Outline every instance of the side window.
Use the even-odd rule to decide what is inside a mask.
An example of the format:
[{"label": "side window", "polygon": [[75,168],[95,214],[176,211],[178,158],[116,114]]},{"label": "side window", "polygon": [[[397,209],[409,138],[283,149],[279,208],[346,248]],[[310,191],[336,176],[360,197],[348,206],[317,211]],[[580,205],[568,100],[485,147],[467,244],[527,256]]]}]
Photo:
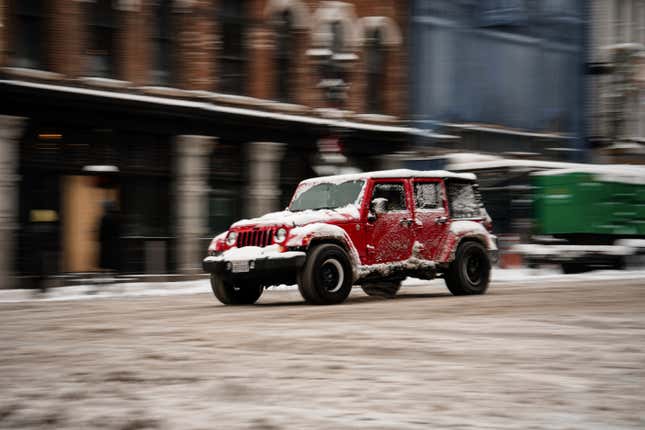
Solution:
[{"label": "side window", "polygon": [[414,184],[414,192],[415,204],[417,209],[434,209],[441,208],[440,187],[438,182],[423,182]]},{"label": "side window", "polygon": [[375,184],[372,196],[372,200],[380,198],[384,198],[388,200],[387,209],[388,212],[402,210],[406,210],[405,189],[403,183],[379,183]]},{"label": "side window", "polygon": [[481,216],[481,205],[479,197],[474,188],[473,183],[461,182],[449,182],[447,185],[447,190],[451,214],[451,217],[456,218],[471,218]]}]

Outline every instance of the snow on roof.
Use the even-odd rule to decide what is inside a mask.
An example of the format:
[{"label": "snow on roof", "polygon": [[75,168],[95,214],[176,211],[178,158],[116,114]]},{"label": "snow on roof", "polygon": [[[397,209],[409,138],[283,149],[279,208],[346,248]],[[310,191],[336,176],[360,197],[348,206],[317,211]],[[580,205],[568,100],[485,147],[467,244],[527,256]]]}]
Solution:
[{"label": "snow on roof", "polygon": [[510,167],[520,167],[542,169],[574,168],[587,166],[586,164],[550,161],[517,159],[501,159],[486,161],[470,161],[462,162],[461,160],[454,162],[450,161],[448,167],[453,170],[465,171]]},{"label": "snow on roof", "polygon": [[338,119],[322,118],[317,117],[273,112],[256,109],[217,105],[207,102],[128,93],[76,87],[12,80],[0,80],[0,84],[4,84],[84,95],[142,102],[171,106],[200,109],[215,112],[243,115],[261,118],[289,121],[319,125],[370,131],[412,134],[421,134],[439,139],[453,138],[453,136],[438,134],[415,128],[394,125],[370,124]]},{"label": "snow on roof", "polygon": [[638,184],[645,184],[645,167],[641,166],[615,164],[617,165],[581,165],[574,167],[559,169],[555,169],[534,173],[534,175],[543,176],[571,174],[574,173],[588,173],[594,175],[598,181]]},{"label": "snow on roof", "polygon": [[407,169],[395,169],[393,170],[388,170],[358,173],[354,174],[338,175],[322,177],[317,177],[304,180],[302,183],[316,183],[320,182],[335,183],[340,183],[355,180],[362,180],[370,178],[408,178],[412,177],[435,178],[454,178],[472,181],[477,179],[473,173],[457,173],[444,170],[433,170],[423,171]]},{"label": "snow on roof", "polygon": [[557,140],[569,140],[573,138],[573,136],[568,134],[549,133],[512,129],[501,126],[495,126],[473,123],[475,124],[467,123],[440,123],[441,126],[466,130],[485,132],[503,134],[516,136],[533,137]]}]

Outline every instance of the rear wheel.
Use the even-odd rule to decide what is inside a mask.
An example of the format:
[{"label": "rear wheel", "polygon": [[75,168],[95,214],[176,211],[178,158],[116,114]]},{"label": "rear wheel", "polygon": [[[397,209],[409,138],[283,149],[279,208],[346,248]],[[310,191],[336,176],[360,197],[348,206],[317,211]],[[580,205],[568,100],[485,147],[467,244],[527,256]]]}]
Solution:
[{"label": "rear wheel", "polygon": [[565,274],[577,274],[587,272],[591,270],[590,267],[583,263],[570,262],[566,262],[561,264],[562,272]]},{"label": "rear wheel", "polygon": [[247,305],[255,303],[259,298],[263,291],[262,285],[251,283],[235,283],[223,279],[215,275],[211,275],[211,286],[215,296],[222,303],[228,305]]},{"label": "rear wheel", "polygon": [[486,250],[483,245],[478,242],[468,241],[459,245],[454,260],[450,265],[444,277],[447,286],[453,295],[467,295],[482,294],[486,292],[489,283],[491,266]]},{"label": "rear wheel", "polygon": [[360,286],[363,290],[368,296],[372,296],[386,298],[393,298],[397,293],[401,285],[401,280],[396,282],[378,282],[370,283]]},{"label": "rear wheel", "polygon": [[314,247],[310,250],[305,264],[298,277],[298,284],[301,295],[307,303],[320,305],[337,304],[343,302],[351,292],[352,282],[352,274],[351,265],[346,253],[340,246],[333,244],[323,244]]}]

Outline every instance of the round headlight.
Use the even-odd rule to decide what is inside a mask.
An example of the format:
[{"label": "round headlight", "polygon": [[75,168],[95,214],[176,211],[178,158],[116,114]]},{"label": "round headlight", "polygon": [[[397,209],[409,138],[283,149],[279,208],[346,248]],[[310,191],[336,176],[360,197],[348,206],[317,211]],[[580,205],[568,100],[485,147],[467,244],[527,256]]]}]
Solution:
[{"label": "round headlight", "polygon": [[275,233],[274,238],[274,242],[279,243],[283,242],[286,238],[287,234],[287,232],[285,228],[279,228]]},{"label": "round headlight", "polygon": [[236,243],[237,237],[237,233],[235,232],[229,232],[229,233],[226,238],[226,243],[228,246],[232,246]]}]

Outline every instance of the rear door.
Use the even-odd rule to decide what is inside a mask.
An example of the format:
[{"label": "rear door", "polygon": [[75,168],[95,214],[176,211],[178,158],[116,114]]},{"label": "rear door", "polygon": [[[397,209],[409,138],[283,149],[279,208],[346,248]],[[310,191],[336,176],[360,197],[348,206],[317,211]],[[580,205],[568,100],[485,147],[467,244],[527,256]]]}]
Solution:
[{"label": "rear door", "polygon": [[366,248],[367,264],[377,264],[405,260],[411,256],[414,239],[411,194],[409,186],[409,181],[401,179],[382,179],[373,181],[368,190],[369,202],[379,198],[384,198],[388,200],[386,211],[366,222]]},{"label": "rear door", "polygon": [[446,192],[444,184],[440,179],[428,178],[419,178],[413,180],[412,186],[413,190],[415,220],[414,224],[415,238],[422,246],[420,252],[420,256],[424,259],[431,260],[435,259],[447,233],[449,221],[448,214],[448,205],[446,197]]}]

